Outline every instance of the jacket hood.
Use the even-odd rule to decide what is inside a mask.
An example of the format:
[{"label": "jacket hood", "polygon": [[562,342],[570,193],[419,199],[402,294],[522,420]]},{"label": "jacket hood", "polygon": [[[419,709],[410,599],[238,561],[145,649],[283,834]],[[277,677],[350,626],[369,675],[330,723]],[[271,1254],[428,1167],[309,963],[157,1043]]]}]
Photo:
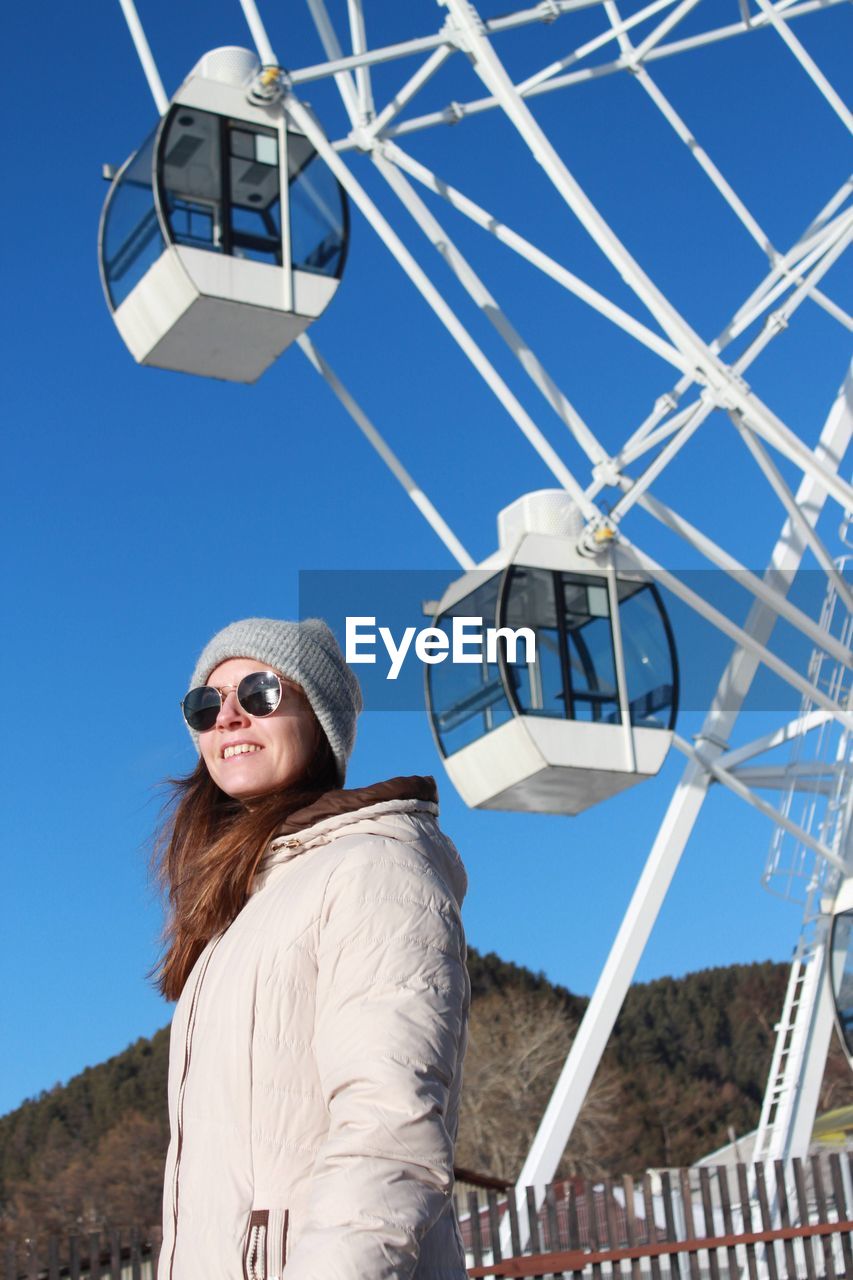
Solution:
[{"label": "jacket hood", "polygon": [[382,802],[393,800],[417,800],[433,804],[438,813],[438,792],[433,776],[399,776],[361,788],[330,790],[309,806],[295,812],[282,824],[275,838],[304,831],[328,818],[343,816]]},{"label": "jacket hood", "polygon": [[428,821],[430,851],[440,862],[448,885],[460,906],[467,890],[467,875],[455,845],[437,828],[438,794],[434,777],[416,775],[396,777],[361,788],[331,790],[310,805],[292,814],[280,827],[259,864],[250,891],[251,895],[263,888],[272,870],[314,848],[322,846],[343,835],[373,835],[388,839],[413,840],[413,827]]}]

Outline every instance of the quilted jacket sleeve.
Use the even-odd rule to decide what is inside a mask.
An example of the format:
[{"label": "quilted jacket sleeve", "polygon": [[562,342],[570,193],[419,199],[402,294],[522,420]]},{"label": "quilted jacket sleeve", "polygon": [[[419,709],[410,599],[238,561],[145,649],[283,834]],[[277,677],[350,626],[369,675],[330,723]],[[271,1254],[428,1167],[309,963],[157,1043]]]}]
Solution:
[{"label": "quilted jacket sleeve", "polygon": [[[428,863],[406,846],[378,839],[344,857],[328,882],[320,924],[314,1049],[331,1127],[314,1164],[306,1219],[285,1268],[285,1280],[405,1280],[414,1274],[422,1237],[447,1207],[452,1187],[454,1133],[449,1132],[448,1099],[458,1090],[469,996],[464,937],[456,904]],[[464,1260],[449,1257],[447,1274],[464,1276]]]}]

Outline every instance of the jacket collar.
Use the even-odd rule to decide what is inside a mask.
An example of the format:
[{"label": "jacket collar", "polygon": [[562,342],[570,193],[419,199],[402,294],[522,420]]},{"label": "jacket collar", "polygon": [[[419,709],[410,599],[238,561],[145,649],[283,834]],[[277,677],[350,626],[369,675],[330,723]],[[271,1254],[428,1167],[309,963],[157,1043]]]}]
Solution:
[{"label": "jacket collar", "polygon": [[361,788],[331,790],[310,805],[291,814],[281,825],[274,839],[278,841],[283,836],[294,835],[330,818],[345,815],[383,802],[401,800],[418,800],[437,805],[438,799],[437,787],[433,776],[399,776]]},{"label": "jacket collar", "polygon": [[[438,813],[437,790],[434,779],[430,776],[394,777],[365,788],[330,791],[311,805],[291,815],[271,841],[257,868],[249,892],[252,896],[262,889],[273,871],[310,850],[323,845],[350,831],[371,829],[386,837],[395,830],[387,821],[409,817],[436,817]],[[440,848],[445,856],[443,864],[450,888],[461,906],[467,888],[467,876],[458,853],[450,841],[436,829]],[[405,828],[405,838],[411,838],[411,828]]]}]

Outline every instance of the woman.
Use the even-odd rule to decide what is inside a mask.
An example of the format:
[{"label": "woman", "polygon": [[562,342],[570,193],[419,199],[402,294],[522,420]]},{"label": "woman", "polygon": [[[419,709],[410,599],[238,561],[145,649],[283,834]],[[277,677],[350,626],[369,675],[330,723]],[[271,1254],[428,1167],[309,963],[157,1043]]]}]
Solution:
[{"label": "woman", "polygon": [[400,777],[361,789],[342,790],[361,700],[359,687],[326,623],[246,619],[214,635],[198,660],[182,710],[201,756],[195,771],[179,783],[171,818],[160,839],[159,868],[171,907],[158,983],[166,996],[178,1000],[171,1032],[169,1091],[171,1133],[164,1192],[164,1237],[158,1280],[420,1280],[463,1280],[466,1265],[452,1204],[453,1154],[470,993],[459,910],[467,883],[459,854],[437,826],[436,788],[432,778]]}]

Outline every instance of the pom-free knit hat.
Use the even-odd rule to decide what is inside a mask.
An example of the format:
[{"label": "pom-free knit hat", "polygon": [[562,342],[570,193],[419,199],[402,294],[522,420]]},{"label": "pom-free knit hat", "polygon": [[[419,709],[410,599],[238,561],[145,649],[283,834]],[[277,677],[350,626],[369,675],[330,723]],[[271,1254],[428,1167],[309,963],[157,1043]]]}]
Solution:
[{"label": "pom-free knit hat", "polygon": [[[296,622],[261,618],[250,618],[231,623],[215,635],[202,651],[191,677],[189,688],[204,685],[212,672],[219,664],[231,658],[249,658],[266,664],[302,687],[329,742],[336,761],[340,784],[344,783],[347,763],[354,745],[357,717],[363,705],[359,682],[346,662],[333,632],[322,619],[311,618]],[[190,730],[198,752],[198,735]]]}]

